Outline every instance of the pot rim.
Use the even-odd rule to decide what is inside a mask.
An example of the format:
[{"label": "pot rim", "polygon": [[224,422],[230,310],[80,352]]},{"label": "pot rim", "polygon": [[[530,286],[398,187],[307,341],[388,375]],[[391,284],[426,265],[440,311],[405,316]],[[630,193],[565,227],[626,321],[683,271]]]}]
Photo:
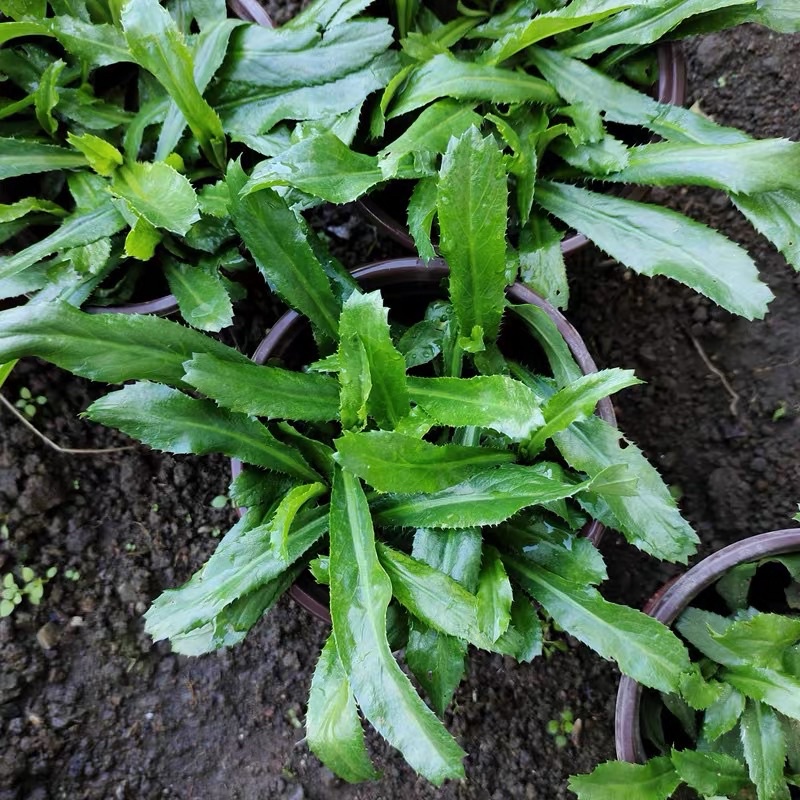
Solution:
[{"label": "pot rim", "polygon": [[[352,275],[368,291],[405,283],[437,284],[449,274],[449,269],[442,258],[427,262],[415,257],[405,257],[374,262],[353,270]],[[535,305],[545,311],[561,333],[584,375],[597,371],[596,365],[579,333],[557,309],[530,289],[519,282],[506,288],[506,296],[515,302]],[[304,327],[309,324],[307,319],[291,309],[280,317],[258,346],[250,360],[262,365],[275,352],[288,350]],[[302,577],[290,587],[289,593],[298,603],[323,621],[331,622],[327,606],[301,586]],[[606,527],[597,520],[590,520],[580,532],[597,547],[603,536]],[[598,403],[596,414],[616,427],[616,418],[611,400],[607,397]],[[243,466],[238,459],[231,459],[231,472],[234,479]]]},{"label": "pot rim", "polygon": [[[800,550],[800,528],[776,530],[752,536],[731,544],[703,559],[686,572],[663,585],[644,606],[644,612],[669,627],[686,607],[703,591],[711,586],[733,567],[772,556]],[[631,763],[643,763],[647,758],[641,735],[640,716],[640,706],[643,686],[630,678],[624,675],[620,680],[615,711],[615,738],[617,758]]]}]

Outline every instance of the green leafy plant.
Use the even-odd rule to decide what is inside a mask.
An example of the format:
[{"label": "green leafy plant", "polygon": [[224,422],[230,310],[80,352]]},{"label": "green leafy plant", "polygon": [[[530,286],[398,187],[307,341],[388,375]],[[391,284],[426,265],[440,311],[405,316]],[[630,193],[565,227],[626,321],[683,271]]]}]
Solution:
[{"label": "green leafy plant", "polygon": [[36,415],[37,407],[47,404],[47,398],[41,395],[33,396],[30,390],[26,387],[21,387],[19,391],[19,398],[15,404],[16,408],[20,409],[28,418],[32,418]]},{"label": "green leafy plant", "polygon": [[[677,212],[581,185],[600,182],[610,189],[631,183],[643,186],[700,185],[723,190],[756,227],[799,269],[800,144],[780,139],[756,140],[741,131],[721,126],[694,111],[659,103],[634,85],[653,82],[654,43],[753,20],[781,31],[800,31],[800,11],[793,5],[772,1],[701,0],[512,2],[470,4],[394,2],[401,66],[372,110],[369,129],[292,132],[291,146],[276,146],[256,168],[244,191],[283,186],[332,202],[343,203],[385,186],[395,196],[403,182],[410,187],[407,227],[422,257],[450,256],[455,242],[434,234],[442,213],[436,202],[438,167],[447,162],[449,142],[474,125],[491,138],[494,162],[511,187],[512,258],[508,269],[557,305],[566,305],[568,290],[560,242],[566,228],[581,232],[621,263],[645,275],[666,275],[691,287],[746,318],[762,317],[772,296],[748,253],[719,233]],[[636,129],[661,140],[631,145],[624,132]],[[484,163],[464,164],[465,186]]]},{"label": "green leafy plant", "polygon": [[[800,594],[800,556],[794,554],[736,566],[701,597],[701,602],[683,611],[674,627],[697,655],[697,666],[710,690],[704,702],[691,706],[680,695],[644,696],[640,723],[654,757],[643,765],[609,761],[589,775],[572,776],[570,787],[581,800],[602,800],[619,797],[622,785],[629,796],[644,800],[666,800],[683,783],[703,797],[763,800],[789,799],[789,786],[800,786]],[[726,616],[702,607],[725,604],[730,612]]]},{"label": "green leafy plant", "polygon": [[19,572],[20,584],[18,584],[12,572],[6,573],[3,577],[0,595],[0,617],[6,617],[11,615],[16,607],[27,597],[30,603],[35,606],[39,606],[44,594],[44,586],[57,572],[57,567],[49,567],[43,576],[37,576],[34,570],[28,567],[21,566]]},{"label": "green leafy plant", "polygon": [[0,240],[9,253],[0,257],[0,299],[27,294],[37,303],[58,299],[74,304],[106,305],[128,301],[136,292],[158,291],[173,292],[185,321],[202,330],[217,331],[231,323],[232,302],[241,296],[242,287],[229,279],[250,265],[241,257],[228,209],[229,199],[224,178],[227,151],[246,154],[263,148],[254,119],[273,125],[288,117],[312,128],[329,129],[331,115],[349,114],[357,120],[359,108],[368,94],[386,85],[396,68],[397,55],[385,52],[393,32],[386,21],[352,21],[359,9],[346,2],[321,2],[279,33],[227,17],[225,1],[171,3],[164,7],[156,0],[81,3],[37,2],[4,3],[3,12],[12,20],[0,22],[0,66],[11,94],[0,112]]},{"label": "green leafy plant", "polygon": [[[672,692],[694,674],[687,650],[668,629],[637,611],[606,601],[595,587],[607,576],[602,556],[579,531],[590,517],[620,530],[632,544],[659,558],[685,562],[698,538],[680,515],[666,486],[638,449],[592,412],[601,397],[637,382],[631,372],[613,369],[583,376],[552,320],[537,305],[506,305],[508,188],[495,142],[472,127],[451,142],[440,171],[436,198],[443,238],[451,242],[448,285],[418,319],[391,323],[381,294],[362,291],[346,273],[330,274],[301,234],[275,249],[275,232],[297,218],[273,188],[242,194],[249,175],[236,163],[226,172],[233,221],[252,257],[285,300],[307,318],[318,351],[297,355],[304,370],[255,365],[229,347],[171,321],[150,317],[87,315],[62,302],[0,312],[0,360],[36,355],[88,378],[106,382],[136,381],[96,401],[85,413],[156,448],[175,453],[224,453],[248,465],[227,492],[233,503],[248,510],[220,542],[215,553],[185,585],[164,592],[146,613],[146,627],[155,639],[169,639],[175,651],[194,655],[237,643],[308,565],[317,581],[328,584],[333,629],[314,672],[306,721],[308,746],[335,772],[351,782],[376,777],[363,743],[359,712],[425,777],[435,784],[463,776],[462,750],[412,686],[391,653],[398,646],[436,712],[442,715],[463,675],[468,644],[527,662],[542,652],[542,614],[646,685]],[[553,374],[548,376],[503,351],[501,329],[513,325],[538,344]]]},{"label": "green leafy plant", "polygon": [[565,709],[560,712],[558,717],[549,721],[547,725],[547,732],[554,737],[555,743],[558,748],[562,748],[566,747],[568,741],[568,737],[572,734],[575,727],[575,723],[572,711],[569,709]]}]

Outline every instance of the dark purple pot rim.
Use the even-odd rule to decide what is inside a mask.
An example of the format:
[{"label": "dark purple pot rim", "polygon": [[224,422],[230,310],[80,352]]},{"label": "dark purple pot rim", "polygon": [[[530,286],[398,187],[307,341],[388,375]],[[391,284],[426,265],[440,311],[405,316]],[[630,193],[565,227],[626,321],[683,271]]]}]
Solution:
[{"label": "dark purple pot rim", "polygon": [[[146,314],[160,316],[167,316],[178,311],[178,302],[174,295],[168,294],[151,300],[133,303],[126,303],[107,307],[99,306],[86,306],[83,310],[89,313]],[[253,22],[269,28],[274,27],[271,18],[258,0],[228,0],[228,6],[233,14],[243,21]]]},{"label": "dark purple pot rim", "polygon": [[[442,259],[426,262],[416,258],[408,257],[377,262],[355,269],[352,274],[363,288],[370,291],[400,284],[437,284],[450,273]],[[567,343],[577,363],[584,374],[598,371],[596,365],[577,331],[556,308],[524,285],[517,283],[506,289],[507,298],[515,303],[535,305],[545,311],[555,324]],[[251,358],[255,363],[263,364],[271,357],[287,352],[308,324],[307,320],[296,312],[290,310],[280,318],[259,345]],[[323,621],[330,622],[328,607],[319,596],[324,588],[317,585],[303,574],[290,589],[290,595],[302,606]],[[580,533],[598,546],[606,528],[596,520],[591,520]],[[605,398],[598,404],[597,412],[600,417],[616,427],[616,418],[610,398]],[[234,479],[243,466],[237,458],[231,461],[231,471]]]},{"label": "dark purple pot rim", "polygon": [[[656,99],[660,103],[681,105],[685,103],[687,90],[686,65],[680,44],[675,42],[663,42],[658,45],[657,55],[659,71],[657,95]],[[415,244],[407,229],[380,205],[367,197],[357,202],[364,216],[390,238],[401,245],[411,250],[416,250]],[[571,233],[564,238],[561,243],[562,252],[565,256],[573,254],[585,248],[590,241],[585,235],[578,233]],[[624,196],[628,199],[639,200],[646,194],[646,188],[636,186],[627,190]]]},{"label": "dark purple pot rim", "polygon": [[[777,555],[800,550],[800,528],[772,531],[754,536],[729,545],[701,561],[682,575],[662,586],[645,606],[645,613],[670,627],[680,614],[699,594],[719,580],[726,572],[738,565]],[[623,677],[620,682],[615,709],[615,735],[617,758],[634,763],[643,763],[646,759],[646,751],[641,737],[640,720],[640,707],[642,686],[631,678]]]}]

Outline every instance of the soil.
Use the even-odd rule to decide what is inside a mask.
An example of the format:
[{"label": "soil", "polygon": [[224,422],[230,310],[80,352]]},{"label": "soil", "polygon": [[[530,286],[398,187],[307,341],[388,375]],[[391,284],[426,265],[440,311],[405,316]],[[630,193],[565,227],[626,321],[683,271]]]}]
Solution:
[{"label": "soil", "polygon": [[[613,716],[617,674],[614,668],[574,642],[528,666],[476,652],[446,722],[467,752],[467,782],[434,789],[419,778],[372,733],[367,741],[385,778],[359,788],[343,784],[317,762],[303,742],[302,720],[314,661],[328,629],[285,598],[240,647],[198,658],[178,657],[144,635],[141,614],[158,593],[187,579],[214,548],[218,536],[235,520],[232,508],[213,509],[212,500],[226,491],[229,469],[224,459],[169,457],[139,447],[101,456],[54,453],[7,411],[0,411],[0,574],[24,564],[43,574],[50,565],[58,568],[37,608],[26,602],[0,623],[0,800],[202,798],[212,800],[378,800],[382,798],[548,799],[568,797],[566,777],[613,756]],[[747,323],[718,310],[692,292],[662,279],[641,279],[594,251],[570,266],[574,286],[569,314],[602,366],[633,367],[648,384],[626,392],[615,402],[621,425],[681,494],[681,507],[702,538],[701,555],[752,533],[789,526],[800,495],[800,280],[779,255],[754,233],[722,195],[711,191],[678,190],[654,196],[720,228],[750,250],[777,297],[765,322]],[[800,58],[800,39],[749,27],[688,43],[691,101],[720,122],[740,126],[755,135],[800,138],[800,87],[794,78]],[[27,361],[16,369],[2,391],[13,402],[23,387],[47,398],[32,422],[62,446],[125,447],[125,439],[76,417],[102,389],[38,362]],[[612,572],[606,595],[638,606],[676,567],[657,565],[608,533],[603,548]],[[321,213],[316,219],[349,266],[399,251],[347,209],[333,217]],[[230,340],[249,352],[277,313],[273,302],[258,298],[239,311]],[[565,708],[581,721],[581,733],[560,749],[545,728]]]}]

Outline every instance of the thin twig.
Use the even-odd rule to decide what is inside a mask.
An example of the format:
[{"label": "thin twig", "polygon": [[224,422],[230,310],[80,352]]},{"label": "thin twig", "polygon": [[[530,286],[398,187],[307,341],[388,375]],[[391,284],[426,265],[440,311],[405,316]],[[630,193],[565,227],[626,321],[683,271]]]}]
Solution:
[{"label": "thin twig", "polygon": [[712,363],[698,340],[690,333],[688,335],[697,352],[706,366],[720,381],[731,399],[729,409],[733,417],[738,417],[738,404],[740,396],[733,388],[724,373]]},{"label": "thin twig", "polygon": [[89,449],[87,448],[68,448],[60,446],[40,431],[33,425],[15,408],[13,404],[0,393],[0,402],[28,429],[38,437],[46,444],[53,449],[63,454],[78,455],[96,455],[116,453],[133,449],[136,449],[136,445],[108,448]]}]

